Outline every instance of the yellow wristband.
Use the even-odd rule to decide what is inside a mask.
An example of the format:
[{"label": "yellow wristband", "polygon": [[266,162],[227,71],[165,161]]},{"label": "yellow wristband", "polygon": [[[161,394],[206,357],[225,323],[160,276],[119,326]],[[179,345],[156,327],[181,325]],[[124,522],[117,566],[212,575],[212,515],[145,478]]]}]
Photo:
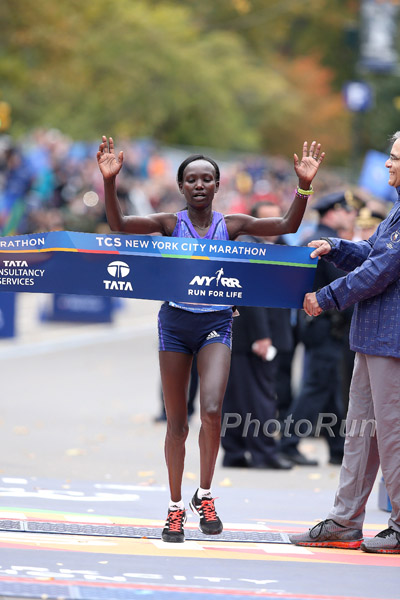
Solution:
[{"label": "yellow wristband", "polygon": [[298,185],[296,191],[301,195],[309,196],[310,195],[314,193],[314,191],[312,187],[312,185],[311,184],[309,190],[304,190],[300,188]]}]

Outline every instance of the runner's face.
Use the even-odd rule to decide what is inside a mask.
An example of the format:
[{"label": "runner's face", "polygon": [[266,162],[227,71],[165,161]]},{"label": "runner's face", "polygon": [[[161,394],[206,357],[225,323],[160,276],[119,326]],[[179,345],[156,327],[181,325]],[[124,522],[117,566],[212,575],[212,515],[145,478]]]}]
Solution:
[{"label": "runner's face", "polygon": [[180,189],[186,199],[188,206],[196,207],[200,208],[209,206],[211,204],[215,194],[218,190],[219,184],[216,180],[216,174],[213,165],[207,161],[203,160],[197,160],[190,163],[185,169],[183,175],[183,181],[180,185]]},{"label": "runner's face", "polygon": [[385,165],[389,170],[389,178],[388,182],[390,186],[396,187],[400,186],[400,139],[397,139],[394,143],[391,150],[390,155]]}]

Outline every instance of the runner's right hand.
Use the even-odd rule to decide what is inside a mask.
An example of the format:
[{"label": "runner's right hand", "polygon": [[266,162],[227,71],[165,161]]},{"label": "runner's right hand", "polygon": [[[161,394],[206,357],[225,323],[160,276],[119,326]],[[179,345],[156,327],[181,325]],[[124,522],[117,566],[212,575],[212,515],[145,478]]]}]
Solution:
[{"label": "runner's right hand", "polygon": [[107,142],[106,136],[102,136],[102,142],[99,146],[99,150],[96,155],[99,167],[104,179],[110,179],[116,176],[122,168],[123,160],[123,152],[119,151],[118,157],[115,156],[114,143],[111,136]]}]

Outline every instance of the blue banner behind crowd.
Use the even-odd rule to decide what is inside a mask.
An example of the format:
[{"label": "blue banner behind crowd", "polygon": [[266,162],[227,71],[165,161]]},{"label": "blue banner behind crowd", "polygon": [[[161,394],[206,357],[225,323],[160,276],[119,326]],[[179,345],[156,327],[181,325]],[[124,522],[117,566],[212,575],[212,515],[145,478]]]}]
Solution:
[{"label": "blue banner behind crowd", "polygon": [[304,294],[312,289],[317,259],[310,259],[310,248],[255,243],[147,236],[91,234],[61,231],[0,238],[0,291],[81,294],[189,302],[258,306],[298,308],[302,306]]}]

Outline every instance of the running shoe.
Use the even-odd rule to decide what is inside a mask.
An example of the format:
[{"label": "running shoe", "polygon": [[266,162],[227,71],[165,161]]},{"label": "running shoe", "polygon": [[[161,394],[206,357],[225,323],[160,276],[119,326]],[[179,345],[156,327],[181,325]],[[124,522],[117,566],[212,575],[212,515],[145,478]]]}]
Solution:
[{"label": "running shoe", "polygon": [[373,538],[365,539],[361,546],[361,550],[372,553],[400,554],[400,533],[391,528],[389,528],[379,533]]},{"label": "running shoe", "polygon": [[305,533],[288,535],[292,544],[302,546],[326,547],[348,549],[358,549],[361,545],[363,538],[362,531],[343,526],[331,519],[327,519],[319,523]]},{"label": "running shoe", "polygon": [[216,512],[213,498],[205,497],[199,499],[196,492],[189,504],[192,511],[200,518],[199,525],[200,531],[206,535],[215,535],[220,534],[223,530],[223,524]]},{"label": "running shoe", "polygon": [[186,521],[186,510],[173,510],[169,509],[168,514],[164,528],[162,531],[162,540],[165,542],[180,543],[184,542],[185,538],[184,533],[184,525]]}]

